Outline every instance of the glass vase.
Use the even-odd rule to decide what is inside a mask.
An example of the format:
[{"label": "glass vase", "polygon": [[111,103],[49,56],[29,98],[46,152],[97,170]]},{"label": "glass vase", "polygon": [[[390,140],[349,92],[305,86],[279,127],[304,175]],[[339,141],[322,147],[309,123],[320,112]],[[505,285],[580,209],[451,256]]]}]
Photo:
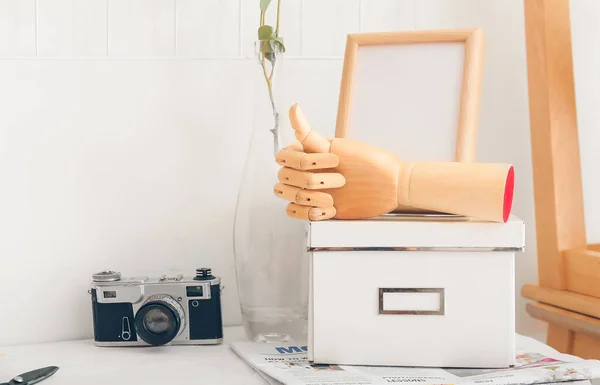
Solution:
[{"label": "glass vase", "polygon": [[239,297],[244,328],[248,338],[255,341],[266,342],[302,341],[306,339],[308,287],[308,259],[305,241],[305,222],[286,216],[287,202],[273,195],[273,187],[278,182],[277,173],[280,167],[275,160],[276,152],[294,141],[288,117],[288,107],[281,103],[280,77],[283,70],[282,53],[276,45],[265,50],[263,45],[270,42],[256,42],[258,64],[255,69],[254,117],[252,133],[236,207],[234,231],[235,264]]}]

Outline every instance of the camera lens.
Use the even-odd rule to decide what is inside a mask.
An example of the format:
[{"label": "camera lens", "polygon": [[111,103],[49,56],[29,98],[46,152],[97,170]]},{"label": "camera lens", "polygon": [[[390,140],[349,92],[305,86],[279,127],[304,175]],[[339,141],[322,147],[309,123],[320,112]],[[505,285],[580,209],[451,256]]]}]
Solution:
[{"label": "camera lens", "polygon": [[185,326],[185,315],[182,307],[176,300],[167,295],[155,295],[148,298],[144,305],[139,309],[135,316],[135,326],[138,336],[147,343],[155,346],[167,344],[180,334],[183,330]]},{"label": "camera lens", "polygon": [[169,326],[169,318],[167,314],[161,309],[154,308],[147,312],[144,317],[144,325],[146,329],[152,333],[157,334],[163,333],[168,330]]}]

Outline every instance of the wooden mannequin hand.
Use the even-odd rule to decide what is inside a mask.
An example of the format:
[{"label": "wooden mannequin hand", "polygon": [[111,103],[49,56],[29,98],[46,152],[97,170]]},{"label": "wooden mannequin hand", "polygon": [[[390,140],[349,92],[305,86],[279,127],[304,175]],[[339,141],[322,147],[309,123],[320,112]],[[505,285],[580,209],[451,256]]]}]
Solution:
[{"label": "wooden mannequin hand", "polygon": [[514,187],[514,170],[511,164],[444,162],[403,162],[393,154],[377,147],[343,138],[325,139],[311,128],[298,106],[294,105],[290,110],[290,120],[299,143],[277,153],[276,160],[283,168],[278,172],[279,183],[274,186],[275,195],[292,202],[287,207],[287,214],[296,218],[312,220],[336,219],[357,219],[370,218],[391,212],[402,206],[460,215],[498,222],[506,222],[511,212]]},{"label": "wooden mannequin hand", "polygon": [[278,174],[279,183],[274,186],[274,193],[278,196],[291,202],[287,207],[287,213],[292,217],[314,221],[328,219],[335,216],[334,200],[331,194],[325,191],[329,189],[342,187],[345,183],[345,178],[339,173],[326,171],[333,171],[339,164],[339,158],[333,153],[306,153],[301,143],[298,142],[276,153],[276,162],[283,167]]},{"label": "wooden mannequin hand", "polygon": [[274,194],[291,202],[287,207],[287,215],[296,218],[317,221],[331,218],[346,219],[368,218],[387,213],[398,207],[397,190],[400,160],[392,154],[366,144],[345,139],[325,139],[310,127],[299,107],[295,104],[290,110],[290,120],[299,142],[278,152],[276,156],[277,163],[283,167],[278,174],[279,183],[274,186]]}]

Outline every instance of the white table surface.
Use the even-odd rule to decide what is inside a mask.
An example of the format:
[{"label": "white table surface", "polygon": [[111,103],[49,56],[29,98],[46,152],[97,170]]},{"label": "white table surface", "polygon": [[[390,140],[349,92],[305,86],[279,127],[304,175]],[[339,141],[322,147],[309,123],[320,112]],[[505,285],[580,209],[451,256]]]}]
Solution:
[{"label": "white table surface", "polygon": [[[39,384],[44,385],[84,385],[183,384],[191,383],[211,385],[262,385],[268,383],[230,349],[229,344],[233,341],[245,339],[242,327],[224,327],[224,341],[221,345],[200,346],[125,347],[121,348],[96,347],[91,340],[84,340],[16,346],[0,347],[0,383],[6,382],[18,374],[46,366],[60,366],[59,371]],[[545,355],[556,356],[557,352],[548,346],[528,337],[518,336],[517,341],[521,346],[526,346]],[[590,381],[579,381],[576,385],[589,385]],[[572,357],[564,354],[564,358]]]},{"label": "white table surface", "polygon": [[239,327],[224,328],[224,341],[221,345],[205,346],[176,346],[116,348],[96,347],[91,340],[86,340],[5,347],[0,347],[0,384],[21,373],[47,366],[60,366],[59,371],[39,384],[44,385],[83,385],[178,384],[191,383],[211,385],[215,384],[232,385],[261,385],[267,383],[258,374],[241,360],[229,347],[230,342],[244,338],[243,328]]}]

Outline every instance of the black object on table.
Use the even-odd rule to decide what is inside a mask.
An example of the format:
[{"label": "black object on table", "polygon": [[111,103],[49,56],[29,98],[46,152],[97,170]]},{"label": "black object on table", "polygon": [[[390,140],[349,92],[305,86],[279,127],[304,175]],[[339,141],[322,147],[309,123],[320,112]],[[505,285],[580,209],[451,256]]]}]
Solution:
[{"label": "black object on table", "polygon": [[38,369],[21,374],[13,378],[8,382],[0,383],[0,385],[31,385],[39,382],[53,375],[60,368],[55,366],[50,366]]}]

